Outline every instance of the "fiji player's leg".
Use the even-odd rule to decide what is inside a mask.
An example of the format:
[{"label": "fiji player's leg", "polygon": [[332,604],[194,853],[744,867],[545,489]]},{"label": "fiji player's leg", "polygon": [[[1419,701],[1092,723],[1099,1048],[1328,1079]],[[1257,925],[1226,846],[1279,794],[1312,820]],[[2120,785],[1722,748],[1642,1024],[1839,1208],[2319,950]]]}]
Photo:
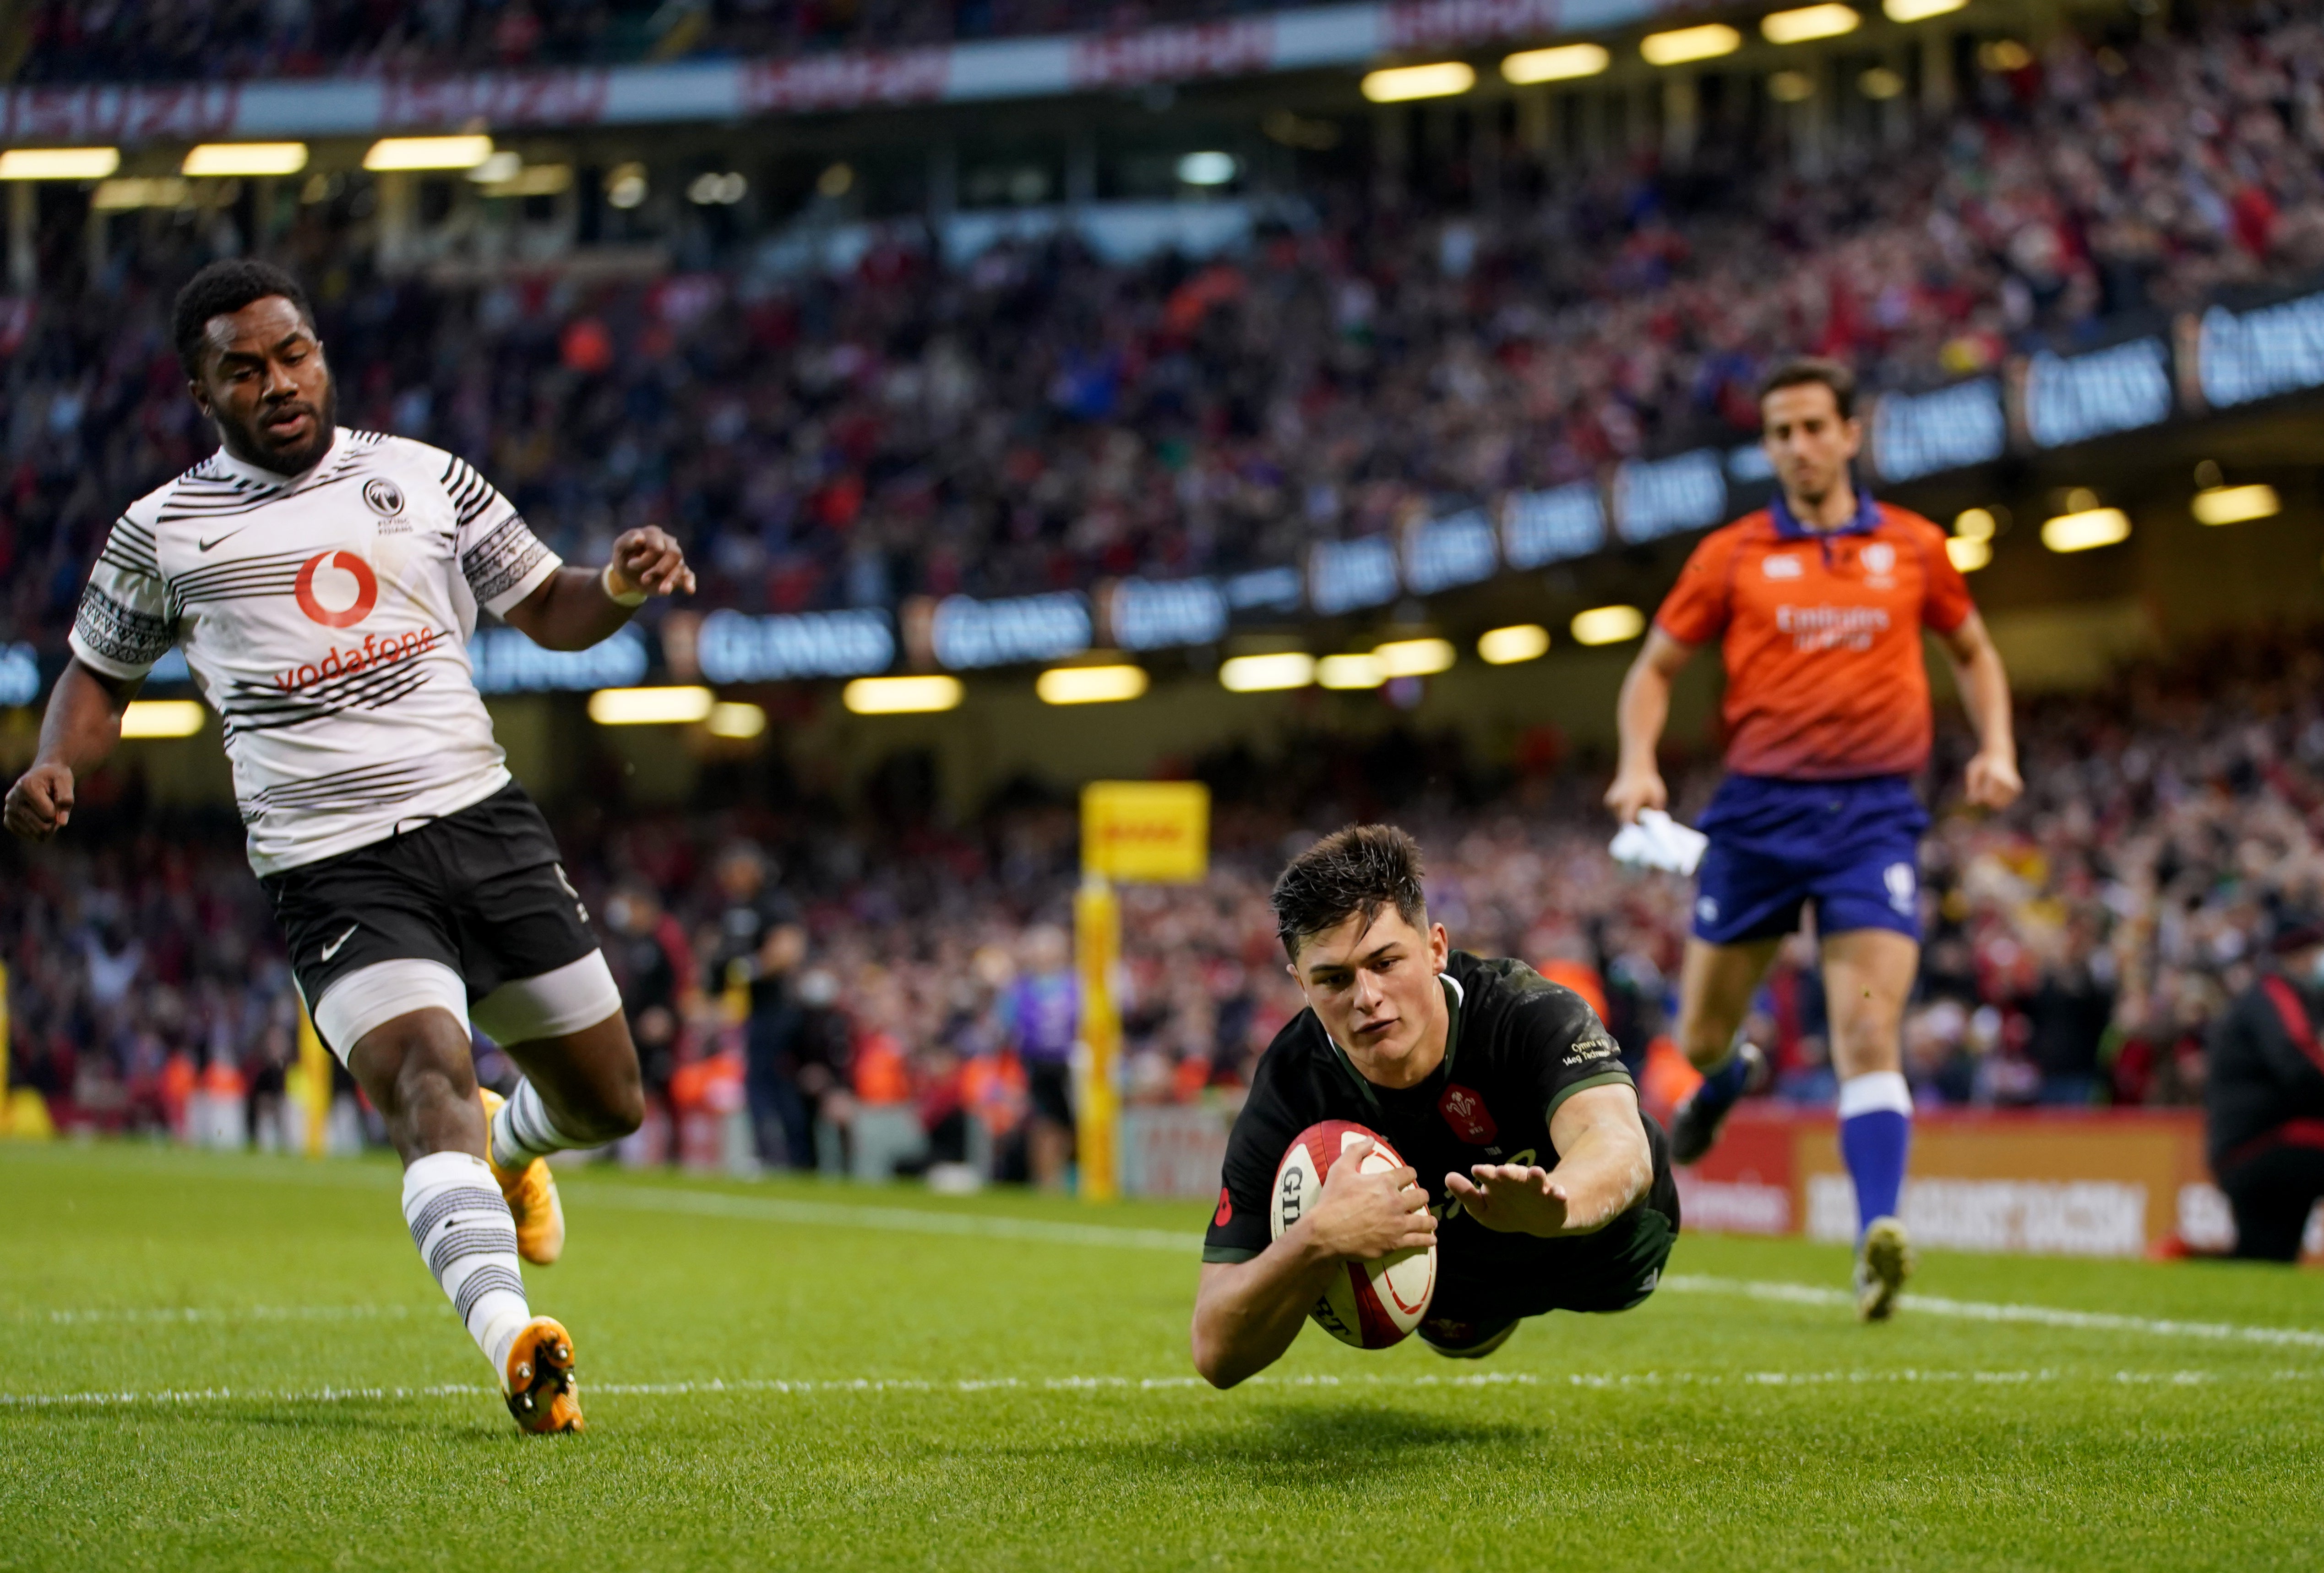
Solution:
[{"label": "fiji player's leg", "polygon": [[512,1208],[527,1261],[552,1263],[564,1248],[564,1217],[546,1158],[557,1151],[599,1146],[638,1129],[643,1112],[641,1070],[622,1013],[621,997],[547,824],[521,787],[512,786],[440,823],[441,855],[456,873],[460,970],[475,997],[473,1019],[527,1074],[505,1102],[486,1093],[491,1129],[488,1155]]},{"label": "fiji player's leg", "polygon": [[316,1005],[317,1029],[328,1043],[350,1043],[348,1067],[387,1124],[390,1139],[405,1164],[401,1208],[417,1248],[493,1370],[513,1416],[529,1431],[579,1430],[583,1420],[573,1387],[571,1341],[558,1321],[531,1314],[520,1271],[515,1224],[484,1156],[487,1139],[484,1112],[477,1097],[462,986],[456,974],[438,962],[410,959],[382,962],[336,981]]},{"label": "fiji player's leg", "polygon": [[1909,1241],[1896,1214],[1909,1152],[1913,1106],[1910,1089],[1901,1069],[1902,1019],[1918,972],[1919,947],[1914,939],[1895,929],[1873,926],[1829,934],[1822,940],[1822,958],[1834,1066],[1840,1079],[1839,1111],[1840,1154],[1855,1185],[1858,1216],[1859,1258],[1857,1277],[1859,1314],[1868,1321],[1891,1315],[1913,1263]]},{"label": "fiji player's leg", "polygon": [[484,1103],[490,1115],[489,1158],[516,1215],[527,1260],[546,1265],[561,1255],[565,1234],[563,1214],[546,1158],[556,1152],[597,1147],[630,1135],[642,1124],[644,1106],[641,1066],[613,981],[601,953],[593,947],[586,955],[545,974],[517,979],[493,991],[474,1007],[476,1022],[525,1074],[505,1102],[487,1092]]},{"label": "fiji player's leg", "polygon": [[1682,1165],[1697,1162],[1710,1151],[1723,1120],[1764,1064],[1756,1047],[1736,1041],[1751,1001],[1781,945],[1781,935],[1720,945],[1698,937],[1688,939],[1682,965],[1676,1041],[1705,1079],[1692,1096],[1674,1114],[1671,1138],[1673,1161]]}]

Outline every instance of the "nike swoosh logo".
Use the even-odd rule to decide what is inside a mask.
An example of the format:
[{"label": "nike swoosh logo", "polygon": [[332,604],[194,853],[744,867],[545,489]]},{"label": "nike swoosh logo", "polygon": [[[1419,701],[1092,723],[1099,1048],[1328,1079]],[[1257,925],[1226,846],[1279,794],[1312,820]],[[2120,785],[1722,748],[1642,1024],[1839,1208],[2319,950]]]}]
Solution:
[{"label": "nike swoosh logo", "polygon": [[359,922],[353,924],[336,940],[320,951],[320,958],[325,961],[331,959],[360,926]]},{"label": "nike swoosh logo", "polygon": [[250,526],[246,525],[208,540],[198,540],[198,550],[204,553]]}]

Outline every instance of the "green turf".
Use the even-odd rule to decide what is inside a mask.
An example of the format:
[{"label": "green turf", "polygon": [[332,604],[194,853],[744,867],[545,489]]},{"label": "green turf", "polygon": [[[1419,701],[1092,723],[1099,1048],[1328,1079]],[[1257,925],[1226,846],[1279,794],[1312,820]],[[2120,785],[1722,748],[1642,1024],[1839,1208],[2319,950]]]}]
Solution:
[{"label": "green turf", "polygon": [[[1415,1345],[1364,1356],[1310,1330],[1271,1378],[1224,1395],[1191,1384],[1184,1344],[1203,1209],[790,1184],[727,1185],[567,1172],[568,1259],[530,1278],[536,1304],[575,1329],[592,1430],[577,1439],[520,1439],[402,1230],[389,1166],[211,1157],[139,1146],[0,1147],[0,1568],[1386,1568],[2315,1567],[2324,1347],[2152,1328],[2066,1328],[1922,1313],[1862,1329],[1842,1306],[1746,1297],[1743,1282],[1839,1287],[1844,1258],[1825,1246],[1687,1236],[1672,1262],[1676,1282],[1633,1314],[1537,1320],[1481,1367],[1443,1361]],[[2243,1267],[2051,1262],[1931,1254],[1915,1288],[1948,1299],[2273,1328],[2324,1328],[2316,1276]],[[977,1232],[996,1220],[1036,1220],[1020,1238]],[[645,1391],[724,1380],[751,1391]],[[1120,1231],[1080,1242],[1059,1225]]]}]

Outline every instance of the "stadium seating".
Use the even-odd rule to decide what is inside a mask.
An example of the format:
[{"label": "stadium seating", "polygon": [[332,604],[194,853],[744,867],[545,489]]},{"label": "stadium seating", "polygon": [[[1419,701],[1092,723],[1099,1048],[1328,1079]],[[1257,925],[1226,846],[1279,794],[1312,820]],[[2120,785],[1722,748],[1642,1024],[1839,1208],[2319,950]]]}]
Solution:
[{"label": "stadium seating", "polygon": [[[1753,381],[1773,356],[1804,347],[1853,360],[1875,386],[1919,389],[1997,366],[2006,353],[2107,341],[2240,288],[2297,283],[2324,264],[2324,111],[2309,101],[2324,64],[2324,32],[2306,17],[2094,51],[2063,38],[2037,68],[1988,71],[1944,133],[1809,183],[1786,170],[1744,178],[1713,148],[1693,171],[1514,169],[1519,200],[1471,208],[1451,180],[1389,210],[1368,190],[1332,186],[1234,257],[1110,264],[1069,240],[1010,244],[940,262],[915,223],[893,226],[846,271],[800,273],[752,237],[685,240],[689,272],[648,283],[445,285],[378,272],[339,203],[309,206],[276,247],[316,281],[349,422],[425,438],[474,458],[567,549],[644,519],[677,529],[706,568],[704,604],[766,612],[891,603],[908,594],[1024,595],[1130,573],[1165,578],[1292,562],[1314,541],[1363,536],[1506,492],[1592,477],[1612,461],[1745,439]],[[209,250],[248,243],[230,219],[139,227],[96,276],[79,276],[78,223],[59,217],[43,247],[58,283],[0,328],[15,418],[11,497],[0,535],[0,637],[57,645],[96,541],[122,502],[194,460],[208,442],[180,393],[161,327],[170,288]]]},{"label": "stadium seating", "polygon": [[1249,8],[1206,0],[1148,0],[1126,5],[1097,0],[963,0],[957,4],[819,5],[807,0],[727,0],[680,6],[633,0],[547,0],[513,6],[460,0],[421,7],[385,7],[346,0],[292,0],[291,4],[178,9],[51,0],[32,9],[32,36],[21,76],[31,82],[165,81],[217,76],[271,77],[613,63],[705,54],[788,54],[843,48],[889,47],[1198,19]]},{"label": "stadium seating", "polygon": [[[1908,1027],[1908,1069],[1920,1098],[1946,1105],[2185,1104],[2200,1096],[2201,1034],[2257,958],[2273,906],[2324,889],[2313,813],[2324,796],[2324,644],[2251,635],[2166,664],[2133,668],[2105,695],[2033,704],[2021,716],[2029,797],[1997,819],[1943,810],[1928,856],[1929,969]],[[1463,762],[1438,744],[1432,785],[1381,797],[1340,748],[1305,746],[1255,778],[1222,758],[1203,767],[1222,784],[1217,871],[1198,892],[1151,887],[1126,901],[1128,1096],[1147,1104],[1228,1095],[1297,1000],[1282,975],[1265,895],[1277,850],[1291,834],[1377,813],[1407,823],[1432,852],[1431,902],[1461,945],[1583,967],[1602,979],[1611,1026],[1635,1054],[1660,1033],[1687,893],[1682,882],[1622,872],[1609,861],[1591,773],[1510,777]],[[296,1007],[277,934],[228,824],[169,825],[119,772],[94,783],[74,837],[46,850],[0,849],[0,931],[9,935],[17,1055],[11,1079],[42,1090],[61,1124],[119,1130],[182,1124],[199,1067],[234,1064],[254,1096],[278,1092],[295,1042]],[[807,904],[815,953],[849,1039],[899,1048],[904,1065],[880,1070],[865,1144],[895,1160],[920,1149],[906,1110],[960,1106],[963,1067],[1007,1046],[996,1004],[1029,924],[1062,914],[1075,880],[1070,810],[1019,804],[960,827],[862,821],[847,835],[798,808],[768,812],[752,827],[786,858],[785,885]],[[730,819],[634,812],[560,827],[576,882],[595,907],[617,878],[651,882],[709,959],[717,943],[709,864]],[[1793,963],[1777,973],[1757,1027],[1779,1060],[1778,1096],[1828,1101],[1813,973]],[[706,999],[689,1014],[686,1056],[737,1051],[732,1023]],[[1708,776],[1678,782],[1683,813],[1701,805]],[[1950,779],[1966,743],[1953,735],[1940,748]],[[115,841],[108,827],[147,827]]]}]

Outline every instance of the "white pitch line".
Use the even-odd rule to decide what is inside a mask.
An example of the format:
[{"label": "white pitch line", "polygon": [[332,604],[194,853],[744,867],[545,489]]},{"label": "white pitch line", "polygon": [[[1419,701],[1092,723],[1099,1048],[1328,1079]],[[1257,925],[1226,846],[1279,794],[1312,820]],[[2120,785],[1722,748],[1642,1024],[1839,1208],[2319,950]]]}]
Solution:
[{"label": "white pitch line", "polygon": [[[578,1180],[564,1186],[567,1201],[629,1210],[884,1232],[998,1239],[1071,1246],[1159,1251],[1192,1258],[1201,1251],[1202,1236],[1173,1231],[868,1204],[848,1204]],[[2015,1323],[2073,1330],[2251,1343],[2282,1347],[2324,1348],[2324,1330],[2146,1318],[2039,1306],[1906,1294],[1900,1304],[1915,1314],[1997,1323]],[[1818,1307],[1853,1307],[1853,1297],[1840,1289],[1677,1272],[1665,1275],[1659,1288],[1674,1292],[1718,1294]],[[276,1171],[253,1163],[234,1177],[306,1183],[381,1185],[371,1171],[327,1172],[334,1167],[286,1164]]]},{"label": "white pitch line", "polygon": [[[1962,1300],[1907,1294],[1899,1302],[1904,1309],[1919,1314],[1998,1323],[2019,1323],[2070,1329],[2249,1342],[2273,1346],[2324,1348],[2324,1332],[2297,1328],[2147,1318],[2029,1305]],[[1776,1282],[1738,1280],[1695,1274],[1667,1274],[1658,1288],[1677,1292],[1723,1294],[1770,1301],[1822,1306],[1853,1306],[1853,1296],[1841,1291]]]},{"label": "white pitch line", "polygon": [[[1516,1387],[1588,1389],[1736,1387],[1739,1389],[1962,1383],[2000,1387],[2070,1382],[2104,1382],[2125,1385],[2197,1386],[2220,1381],[2308,1382],[2315,1373],[2293,1370],[2248,1374],[2195,1371],[2068,1373],[2056,1370],[1934,1370],[1905,1369],[1794,1372],[1486,1373],[1455,1375],[1330,1374],[1256,1375],[1242,1386],[1360,1391]],[[1034,1378],[1000,1377],[941,1380],[908,1378],[760,1379],[581,1383],[584,1394],[636,1396],[979,1396],[996,1393],[1088,1394],[1201,1390],[1206,1385],[1196,1376],[1137,1377],[1109,1375]],[[302,1390],[211,1388],[150,1391],[88,1391],[63,1393],[0,1393],[0,1409],[165,1407],[239,1402],[328,1403],[492,1397],[493,1390],[475,1384],[443,1383],[420,1386],[327,1387]]]},{"label": "white pitch line", "polygon": [[358,1304],[333,1306],[280,1306],[147,1308],[103,1308],[47,1310],[22,1309],[13,1313],[14,1319],[55,1325],[84,1325],[115,1323],[152,1324],[192,1324],[242,1321],[290,1321],[407,1319],[416,1314],[433,1314],[435,1307],[417,1308],[403,1304],[372,1305]]}]

